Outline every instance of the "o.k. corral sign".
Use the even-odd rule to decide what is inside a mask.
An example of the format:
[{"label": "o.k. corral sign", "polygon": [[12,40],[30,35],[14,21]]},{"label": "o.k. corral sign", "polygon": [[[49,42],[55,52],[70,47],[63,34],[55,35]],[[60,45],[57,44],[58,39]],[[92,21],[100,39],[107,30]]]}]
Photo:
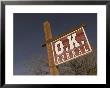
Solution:
[{"label": "o.k. corral sign", "polygon": [[57,65],[68,61],[79,57],[86,54],[90,53],[92,50],[88,40],[83,26],[80,26],[79,28],[64,35],[52,41],[51,43],[53,55],[53,57],[55,65]]}]

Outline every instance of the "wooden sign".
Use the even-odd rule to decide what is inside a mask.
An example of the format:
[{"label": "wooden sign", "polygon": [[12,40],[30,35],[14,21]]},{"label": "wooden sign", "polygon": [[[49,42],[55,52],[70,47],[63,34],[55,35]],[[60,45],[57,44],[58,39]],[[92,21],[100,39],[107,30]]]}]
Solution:
[{"label": "wooden sign", "polygon": [[53,57],[55,65],[56,65],[69,61],[73,59],[75,59],[83,55],[90,53],[92,50],[88,40],[83,26],[79,27],[81,28],[76,29],[76,30],[69,33],[59,38],[54,40],[51,42]]}]

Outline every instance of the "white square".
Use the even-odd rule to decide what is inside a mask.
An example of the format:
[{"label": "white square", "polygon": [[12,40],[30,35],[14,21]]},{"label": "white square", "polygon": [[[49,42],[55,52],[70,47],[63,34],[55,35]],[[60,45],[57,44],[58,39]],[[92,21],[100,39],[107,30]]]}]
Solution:
[{"label": "white square", "polygon": [[[6,5],[5,8],[5,28],[5,73],[6,71],[5,76],[6,84],[106,84],[106,5]],[[97,33],[97,64],[98,72],[97,76],[33,76],[27,75],[17,76],[13,75],[13,13],[97,13]]]}]

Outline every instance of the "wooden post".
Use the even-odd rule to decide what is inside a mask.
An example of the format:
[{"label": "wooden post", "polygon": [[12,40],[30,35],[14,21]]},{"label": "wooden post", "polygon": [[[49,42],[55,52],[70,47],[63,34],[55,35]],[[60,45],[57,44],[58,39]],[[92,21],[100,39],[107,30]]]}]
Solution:
[{"label": "wooden post", "polygon": [[[50,71],[51,74],[53,75],[57,75],[58,74],[58,70],[55,65],[53,57],[52,48],[50,43],[48,43],[46,44],[48,55],[48,60]],[[50,24],[48,21],[45,21],[43,25],[44,25],[44,26],[45,40],[48,41],[50,39],[52,39],[52,36]]]}]

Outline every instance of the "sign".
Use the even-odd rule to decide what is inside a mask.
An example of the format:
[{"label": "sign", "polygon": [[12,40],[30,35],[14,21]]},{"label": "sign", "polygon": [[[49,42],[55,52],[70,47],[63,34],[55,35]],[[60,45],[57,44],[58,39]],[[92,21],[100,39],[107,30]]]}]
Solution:
[{"label": "sign", "polygon": [[68,61],[79,57],[86,54],[90,53],[92,50],[88,40],[86,34],[84,30],[84,28],[82,25],[80,28],[65,35],[59,38],[52,41],[51,43],[53,55],[55,65],[57,65]]}]

